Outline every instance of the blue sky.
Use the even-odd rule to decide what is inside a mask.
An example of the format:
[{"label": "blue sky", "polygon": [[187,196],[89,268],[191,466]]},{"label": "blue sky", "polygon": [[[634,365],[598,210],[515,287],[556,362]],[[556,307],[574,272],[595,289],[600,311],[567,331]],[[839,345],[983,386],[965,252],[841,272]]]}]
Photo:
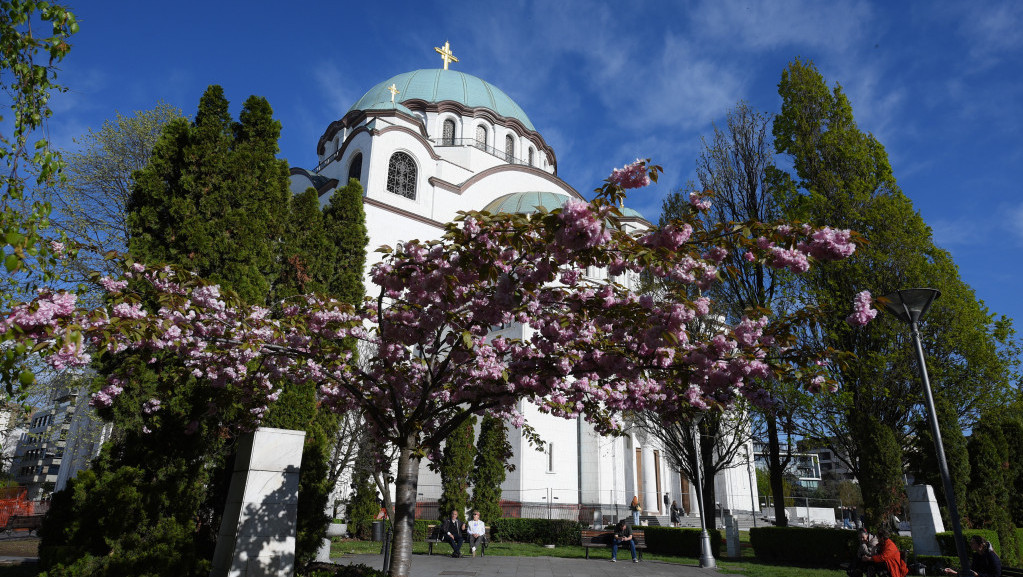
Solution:
[{"label": "blue sky", "polygon": [[749,0],[592,2],[575,1],[317,2],[288,4],[265,1],[98,2],[71,2],[82,26],[59,76],[70,92],[55,98],[49,136],[62,147],[74,147],[72,139],[116,114],[151,108],[161,99],[191,115],[206,85],[222,84],[236,114],[250,93],[267,97],[282,125],[281,156],[295,166],[314,168],[316,139],[370,87],[398,73],[442,65],[433,48],[448,40],[460,61],[453,68],[481,77],[502,89],[521,106],[558,156],[560,176],[584,194],[598,185],[612,168],[648,156],[666,168],[661,183],[632,195],[628,204],[656,222],[663,196],[692,178],[702,140],[740,98],[771,114],[781,107],[776,86],[785,65],[797,56],[813,60],[830,83],[841,83],[852,103],[858,124],[885,144],[898,182],[934,231],[936,242],[953,254],[963,276],[992,310],[1023,322],[1023,257],[1023,34],[1023,3],[980,0],[911,2]]}]

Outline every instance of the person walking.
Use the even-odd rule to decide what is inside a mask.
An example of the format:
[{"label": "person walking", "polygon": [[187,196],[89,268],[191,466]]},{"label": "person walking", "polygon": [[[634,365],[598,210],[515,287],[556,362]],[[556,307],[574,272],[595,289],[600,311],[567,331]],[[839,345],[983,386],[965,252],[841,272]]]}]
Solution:
[{"label": "person walking", "polygon": [[670,505],[669,512],[670,510],[670,517],[671,523],[673,527],[680,527],[681,512],[680,508],[677,503],[677,502],[673,500]]},{"label": "person walking", "polygon": [[639,520],[641,508],[640,499],[639,501],[638,495],[634,495],[630,505],[630,509],[632,512],[633,521],[633,525],[638,525],[640,524]]}]

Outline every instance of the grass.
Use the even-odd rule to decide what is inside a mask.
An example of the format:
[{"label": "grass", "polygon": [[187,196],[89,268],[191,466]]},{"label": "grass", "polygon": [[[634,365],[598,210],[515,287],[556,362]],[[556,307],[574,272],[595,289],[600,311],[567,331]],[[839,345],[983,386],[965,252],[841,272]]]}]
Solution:
[{"label": "grass", "polygon": [[[775,565],[757,561],[748,545],[748,536],[741,550],[741,561],[718,560],[719,573],[745,575],[749,577],[845,577],[845,572],[841,570],[795,567],[787,565]],[[518,543],[494,543],[487,547],[487,555],[500,556],[515,556],[573,558],[583,559],[586,551],[580,546],[560,546],[550,549],[538,545]],[[379,554],[381,546],[379,542],[372,542],[348,540],[336,540],[332,546],[332,554],[339,556],[345,554]],[[700,564],[696,558],[678,557],[644,552],[643,559],[694,566]],[[593,550],[590,555],[591,559],[605,559],[610,557],[610,550]],[[427,545],[422,542],[414,542],[413,547],[413,554],[427,554]],[[451,548],[445,544],[435,545],[434,554],[448,554]]]}]

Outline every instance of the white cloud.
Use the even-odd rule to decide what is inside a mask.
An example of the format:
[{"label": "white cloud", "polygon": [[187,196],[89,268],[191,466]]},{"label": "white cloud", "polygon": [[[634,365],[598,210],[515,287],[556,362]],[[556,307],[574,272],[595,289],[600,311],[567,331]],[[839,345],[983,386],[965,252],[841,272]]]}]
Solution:
[{"label": "white cloud", "polygon": [[861,1],[837,3],[808,0],[753,2],[746,0],[710,0],[699,3],[690,13],[694,32],[719,42],[724,41],[733,47],[754,51],[791,46],[802,46],[842,53],[861,42],[873,15],[869,3]]}]

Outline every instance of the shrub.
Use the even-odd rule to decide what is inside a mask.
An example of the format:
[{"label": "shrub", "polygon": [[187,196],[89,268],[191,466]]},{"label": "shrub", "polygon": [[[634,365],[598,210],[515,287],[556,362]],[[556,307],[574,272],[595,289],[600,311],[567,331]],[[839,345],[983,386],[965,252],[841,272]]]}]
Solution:
[{"label": "shrub", "polygon": [[[997,531],[993,530],[975,529],[963,529],[963,537],[966,542],[967,550],[969,554],[969,548],[968,541],[975,535],[979,535],[990,542],[996,553],[1001,557],[1001,548],[998,536]],[[935,534],[943,556],[953,557],[958,565],[958,555],[955,544],[954,537],[954,533],[950,531],[946,531]]]},{"label": "shrub", "polygon": [[580,544],[582,525],[576,521],[560,520],[529,519],[503,518],[492,521],[491,530],[492,539],[496,542],[510,542],[531,543],[543,545],[549,544],[560,545],[576,545]]},{"label": "shrub", "polygon": [[850,559],[855,552],[857,543],[857,532],[838,529],[787,527],[763,527],[750,529],[750,541],[758,560],[794,562],[818,565],[837,565]]},{"label": "shrub", "polygon": [[[701,530],[694,528],[648,527],[641,527],[644,531],[647,550],[652,553],[689,557],[701,557]],[[722,540],[722,533],[718,530],[710,530],[711,547],[715,557],[720,557],[720,547]]]}]

